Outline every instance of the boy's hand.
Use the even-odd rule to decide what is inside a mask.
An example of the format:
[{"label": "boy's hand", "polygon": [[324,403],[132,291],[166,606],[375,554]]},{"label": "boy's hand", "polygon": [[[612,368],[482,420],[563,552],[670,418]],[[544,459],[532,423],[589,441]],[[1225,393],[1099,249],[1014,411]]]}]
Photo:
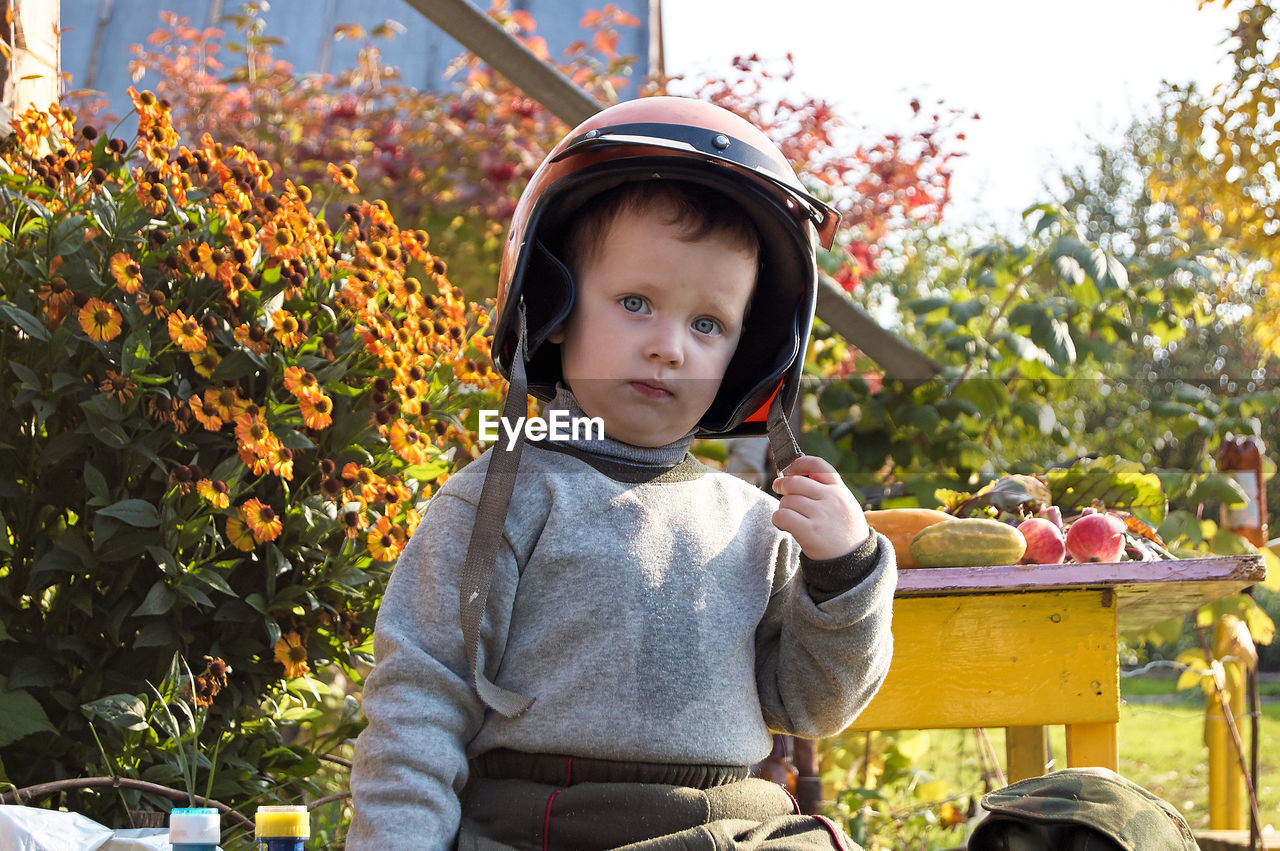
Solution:
[{"label": "boy's hand", "polygon": [[871,532],[861,506],[835,470],[827,461],[815,456],[801,456],[773,484],[773,488],[780,498],[780,504],[771,521],[778,529],[788,532],[796,539],[805,555],[812,560],[824,560],[848,554],[865,541]]}]

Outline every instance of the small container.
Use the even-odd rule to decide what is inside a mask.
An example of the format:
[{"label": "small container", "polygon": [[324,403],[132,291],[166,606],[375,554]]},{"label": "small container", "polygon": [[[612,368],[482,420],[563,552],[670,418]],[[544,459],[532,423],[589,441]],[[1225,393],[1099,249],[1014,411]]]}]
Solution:
[{"label": "small container", "polygon": [[169,816],[169,842],[174,851],[218,851],[218,844],[220,840],[220,823],[218,810],[214,808],[173,808]]},{"label": "small container", "polygon": [[258,849],[262,851],[305,851],[306,841],[310,836],[310,826],[309,813],[305,806],[295,805],[258,806],[255,816],[255,835]]}]

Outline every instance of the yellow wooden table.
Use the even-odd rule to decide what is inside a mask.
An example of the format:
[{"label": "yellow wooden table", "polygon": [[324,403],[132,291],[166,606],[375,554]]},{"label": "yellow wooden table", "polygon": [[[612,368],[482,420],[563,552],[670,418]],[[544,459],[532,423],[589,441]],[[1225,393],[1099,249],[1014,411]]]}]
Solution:
[{"label": "yellow wooden table", "polygon": [[850,729],[857,731],[995,727],[1007,727],[1008,781],[1044,774],[1044,726],[1065,724],[1068,766],[1102,766],[1117,770],[1117,725],[1119,718],[1118,634],[1160,623],[1259,582],[1266,576],[1262,555],[1168,561],[914,569],[900,571],[894,613],[895,656],[884,686]]}]

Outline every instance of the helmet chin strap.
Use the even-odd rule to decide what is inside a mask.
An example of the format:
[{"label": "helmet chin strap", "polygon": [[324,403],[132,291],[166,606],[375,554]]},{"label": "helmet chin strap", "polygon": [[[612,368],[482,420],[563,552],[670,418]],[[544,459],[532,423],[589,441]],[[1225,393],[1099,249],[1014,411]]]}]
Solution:
[{"label": "helmet chin strap", "polygon": [[796,438],[791,429],[788,418],[783,408],[782,391],[780,387],[770,402],[766,417],[767,433],[775,465],[779,472],[785,474],[786,469],[803,454]]},{"label": "helmet chin strap", "polygon": [[[475,691],[486,706],[509,718],[519,716],[533,704],[534,698],[516,693],[496,685],[486,675],[480,665],[479,654],[481,623],[490,589],[498,548],[512,495],[524,442],[523,430],[518,430],[515,443],[505,450],[500,443],[492,448],[459,583],[461,625],[465,651]],[[518,306],[518,335],[503,412],[504,421],[515,422],[527,414],[526,336],[525,310],[522,300]]]}]

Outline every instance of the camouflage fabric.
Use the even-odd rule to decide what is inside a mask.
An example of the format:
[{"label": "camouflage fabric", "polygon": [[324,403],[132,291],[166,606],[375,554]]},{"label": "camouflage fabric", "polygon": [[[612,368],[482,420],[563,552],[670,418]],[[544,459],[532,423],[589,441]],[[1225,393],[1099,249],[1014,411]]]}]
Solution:
[{"label": "camouflage fabric", "polygon": [[1116,851],[1198,851],[1190,827],[1174,807],[1143,788],[1105,768],[1072,768],[1019,782],[985,795],[980,803],[990,814],[975,828],[967,846],[970,851]]}]

